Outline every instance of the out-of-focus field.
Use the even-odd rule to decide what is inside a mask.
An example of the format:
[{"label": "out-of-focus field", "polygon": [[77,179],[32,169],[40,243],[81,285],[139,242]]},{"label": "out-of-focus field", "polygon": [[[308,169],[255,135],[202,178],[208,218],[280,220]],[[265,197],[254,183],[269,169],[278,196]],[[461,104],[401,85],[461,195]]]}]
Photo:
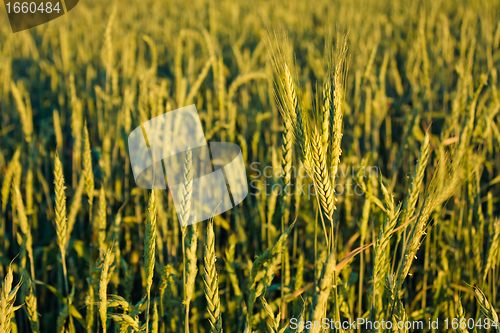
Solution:
[{"label": "out-of-focus field", "polygon": [[[0,169],[1,198],[0,273],[3,282],[0,305],[0,332],[29,332],[321,332],[321,327],[294,326],[291,321],[346,320],[422,321],[427,332],[429,320],[439,320],[439,331],[480,332],[498,318],[500,259],[500,151],[498,69],[500,65],[500,1],[395,1],[389,0],[317,1],[93,1],[82,0],[75,9],[53,22],[12,35],[5,11],[0,9]],[[208,221],[181,228],[169,191],[140,189],[135,185],[128,154],[128,133],[156,115],[195,103],[208,141],[234,142],[241,147],[248,177],[249,195],[238,207]],[[341,55],[347,30],[347,58]],[[423,331],[403,328],[395,332]]]}]

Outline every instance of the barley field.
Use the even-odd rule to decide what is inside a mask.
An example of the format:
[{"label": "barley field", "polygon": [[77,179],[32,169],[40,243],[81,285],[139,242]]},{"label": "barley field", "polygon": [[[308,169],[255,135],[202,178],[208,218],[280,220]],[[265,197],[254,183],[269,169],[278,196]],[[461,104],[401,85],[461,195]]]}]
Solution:
[{"label": "barley field", "polygon": [[[500,95],[497,72],[500,65],[500,0],[363,0],[341,1],[146,0],[140,1],[81,0],[75,10],[47,24],[13,34],[2,8],[0,27],[0,173],[1,195],[0,236],[0,333],[147,332],[219,333],[246,332],[499,332],[500,294]],[[241,147],[248,183],[248,196],[235,208],[205,221],[184,226],[191,207],[192,174],[185,172],[182,205],[178,211],[168,190],[145,190],[135,184],[128,149],[128,135],[137,127],[156,116],[195,103],[207,141],[232,142]]]}]

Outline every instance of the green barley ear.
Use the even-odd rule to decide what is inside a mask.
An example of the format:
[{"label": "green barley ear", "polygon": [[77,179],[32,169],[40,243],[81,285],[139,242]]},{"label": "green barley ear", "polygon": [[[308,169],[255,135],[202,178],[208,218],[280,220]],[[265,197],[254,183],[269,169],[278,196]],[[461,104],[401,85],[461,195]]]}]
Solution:
[{"label": "green barley ear", "polygon": [[222,333],[222,328],[221,307],[219,295],[218,276],[216,268],[215,245],[215,238],[213,228],[213,218],[208,221],[207,229],[204,260],[204,273],[205,295],[207,302],[210,326],[210,333]]},{"label": "green barley ear", "polygon": [[[410,234],[405,245],[404,254],[399,265],[395,286],[394,294],[398,296],[405,279],[409,272],[414,259],[416,258],[416,254],[421,245],[422,239],[426,232],[427,225],[432,213],[436,210],[441,209],[443,203],[450,198],[463,183],[464,179],[464,171],[459,162],[453,161],[451,166],[443,159],[437,167],[438,169],[433,176],[428,187],[429,193],[417,216],[416,221],[411,229]],[[456,152],[453,158],[456,159],[458,154]]]},{"label": "green barley ear", "polygon": [[301,289],[304,283],[303,276],[304,278],[304,260],[305,262],[304,254],[305,253],[301,252],[298,259],[297,264],[297,270],[295,276],[294,289],[297,290]]},{"label": "green barley ear", "polygon": [[9,198],[11,184],[13,178],[16,165],[17,164],[20,157],[21,151],[19,147],[14,154],[12,159],[8,164],[6,173],[4,174],[4,178],[2,184],[1,194],[2,198],[2,215],[4,215],[7,207],[7,202]]},{"label": "green barley ear", "polygon": [[139,327],[139,320],[137,316],[136,315],[134,319],[130,315],[124,314],[111,314],[110,317],[111,318],[115,321],[115,325],[119,324],[120,329],[119,330],[120,333],[137,332],[142,332],[143,327]]},{"label": "green barley ear", "polygon": [[[223,56],[219,56],[218,67],[219,72],[217,76],[218,76],[218,92],[219,112],[221,121],[225,122],[226,114],[225,110],[226,92],[226,80],[224,70]],[[177,70],[177,65],[176,68]]]},{"label": "green barley ear", "polygon": [[284,223],[288,222],[290,212],[289,209],[291,198],[290,192],[292,171],[293,147],[294,142],[293,137],[293,130],[292,125],[289,121],[285,121],[283,134],[282,153],[282,171],[283,173],[281,178],[283,189],[284,190],[281,211],[283,218]]},{"label": "green barley ear", "polygon": [[[258,284],[261,280],[267,277],[266,275],[271,275],[265,269],[265,264],[271,262],[269,266],[271,268],[275,268],[277,263],[273,263],[284,250],[288,237],[292,230],[295,224],[295,220],[280,236],[276,242],[272,247],[267,249],[259,256],[253,262],[247,284],[249,287],[247,309],[247,324],[250,331],[252,326],[252,320],[251,320],[256,299],[258,297],[263,293],[264,284]],[[266,284],[271,281],[265,280]],[[274,273],[273,269],[272,273]]]},{"label": "green barley ear", "polygon": [[[321,320],[324,316],[326,312],[327,305],[327,301],[332,287],[333,282],[336,263],[335,256],[335,252],[332,252],[328,257],[326,264],[323,268],[321,276],[318,282],[319,287],[319,291],[314,295],[311,310],[311,318],[310,320],[314,321]],[[319,333],[319,329],[314,329],[311,332]]]},{"label": "green barley ear", "polygon": [[494,233],[491,237],[490,245],[486,262],[486,266],[483,277],[483,281],[485,281],[488,273],[491,269],[495,270],[497,263],[498,259],[500,256],[500,221],[498,218],[494,223]]},{"label": "green barley ear", "polygon": [[70,237],[76,221],[77,215],[82,206],[82,198],[84,190],[85,185],[85,181],[84,177],[81,177],[71,203],[67,220],[67,238],[69,244]]},{"label": "green barley ear", "polygon": [[154,302],[153,315],[152,332],[153,333],[158,333],[159,323],[159,318],[157,302],[156,301]]},{"label": "green barley ear", "polygon": [[277,255],[281,254],[284,249],[284,246],[287,240],[289,235],[295,224],[295,220],[280,236],[276,242],[272,247],[267,249],[259,256],[255,260],[252,265],[248,283],[251,287],[250,288],[255,287],[255,284],[259,281],[258,277],[262,277],[258,274],[264,266],[264,264],[277,257]]},{"label": "green barley ear", "polygon": [[375,299],[375,308],[371,310],[382,311],[382,306],[384,289],[384,280],[390,272],[390,242],[392,233],[396,226],[400,212],[401,205],[395,207],[393,195],[387,189],[381,181],[381,188],[385,198],[386,219],[380,230],[378,238],[375,244],[375,250],[373,280],[373,291]]},{"label": "green barley ear", "polygon": [[236,297],[239,298],[243,295],[239,285],[238,277],[236,273],[235,267],[235,247],[237,242],[236,237],[233,233],[229,238],[229,246],[226,247],[225,252],[225,267],[227,272]]},{"label": "green barley ear", "polygon": [[[306,318],[305,317],[307,305],[307,301],[306,299],[302,306],[302,309],[298,318],[298,322],[305,321]],[[304,332],[305,326],[306,325],[301,325],[296,329],[295,333],[300,333]]]},{"label": "green barley ear", "polygon": [[303,155],[307,152],[305,150],[306,146],[304,142],[308,139],[305,135],[307,122],[303,122],[303,115],[299,103],[299,98],[295,87],[296,77],[296,72],[293,59],[293,51],[289,42],[287,34],[284,30],[280,30],[272,35],[268,34],[266,41],[270,50],[270,55],[274,72],[274,97],[285,122],[285,125],[288,121],[292,126],[294,139],[300,148]]},{"label": "green barley ear", "polygon": [[[465,318],[465,311],[462,306],[461,300],[459,299],[458,301],[456,313],[457,317],[459,320],[459,322],[463,320],[467,320]],[[470,332],[466,329],[461,327],[461,325],[458,325],[457,331],[460,333],[468,333]]]},{"label": "green barley ear", "polygon": [[106,243],[106,236],[107,218],[107,214],[106,210],[107,208],[105,191],[103,183],[101,186],[99,197],[99,207],[98,230],[98,241],[99,249],[102,253],[107,250]]},{"label": "green barley ear", "polygon": [[404,224],[411,218],[415,211],[416,204],[420,191],[423,181],[430,154],[430,134],[431,133],[427,132],[424,139],[420,152],[417,164],[408,193],[405,203],[404,215],[401,223]]},{"label": "green barley ear", "polygon": [[336,175],[342,151],[341,148],[341,142],[343,134],[343,120],[345,91],[345,82],[347,74],[347,66],[346,62],[347,52],[347,39],[348,35],[347,32],[344,36],[343,41],[338,46],[335,62],[334,86],[334,97],[333,101],[334,107],[334,112],[330,113],[331,139],[330,153],[332,164],[331,176],[334,180],[335,175]]},{"label": "green barley ear", "polygon": [[31,328],[33,333],[40,333],[39,324],[37,309],[37,300],[29,274],[26,270],[23,270],[23,280],[24,282],[22,286],[22,294],[24,294],[24,303],[28,319],[29,319]]},{"label": "green barley ear", "polygon": [[144,242],[144,263],[146,275],[146,286],[147,298],[146,327],[146,333],[149,329],[149,319],[150,297],[150,293],[153,280],[155,261],[155,254],[157,233],[156,229],[157,225],[157,214],[156,201],[154,191],[151,191],[151,194],[148,206],[148,217],[146,226],[146,230]]},{"label": "green barley ear", "polygon": [[60,311],[57,318],[56,325],[56,332],[59,333],[65,333],[67,332],[65,327],[67,320],[67,319],[69,316],[68,304],[65,304],[63,308]]},{"label": "green barley ear", "polygon": [[109,279],[109,273],[110,267],[114,260],[113,251],[112,247],[107,250],[104,256],[103,263],[101,269],[101,274],[99,286],[99,315],[102,323],[103,333],[106,333],[107,324],[106,326],[107,318],[107,286]]},{"label": "green barley ear", "polygon": [[25,208],[19,188],[19,184],[14,183],[14,200],[16,208],[18,215],[18,222],[21,230],[24,235],[25,247],[27,252],[30,259],[30,264],[32,277],[34,278],[35,271],[34,270],[33,244],[32,234],[31,233],[31,229],[26,213]]},{"label": "green barley ear", "polygon": [[87,333],[92,333],[93,331],[94,317],[94,304],[95,300],[94,291],[94,286],[93,279],[87,277],[88,293],[86,300],[87,311],[86,314],[86,329]]},{"label": "green barley ear", "polygon": [[275,317],[274,313],[271,307],[268,303],[266,299],[262,296],[263,297],[260,297],[263,309],[266,314],[266,320],[268,331],[270,333],[277,333],[281,330],[279,330],[280,315],[279,315]]},{"label": "green barley ear", "polygon": [[54,109],[53,111],[53,115],[54,129],[56,137],[56,144],[59,151],[63,151],[63,137],[62,130],[59,113],[58,111]]},{"label": "green barley ear", "polygon": [[[473,287],[475,295],[475,297],[477,300],[479,304],[481,311],[485,316],[486,317],[494,322],[498,325],[499,323],[499,318],[493,306],[488,300],[484,294],[479,288],[475,287]],[[500,328],[497,327],[495,331],[500,332]]]},{"label": "green barley ear", "polygon": [[178,295],[177,290],[177,284],[175,280],[176,273],[173,267],[169,264],[168,264],[161,269],[160,295],[160,308],[161,314],[168,313],[168,320],[163,323],[167,324],[168,323],[174,332],[177,331],[176,328],[177,323],[175,314],[176,310],[174,305],[171,304],[176,300]]},{"label": "green barley ear", "polygon": [[330,124],[330,118],[333,111],[333,92],[330,71],[328,70],[324,81],[323,88],[323,102],[321,115],[322,117],[322,124],[321,128],[322,138],[322,144],[325,154],[329,153],[331,129]]},{"label": "green barley ear", "polygon": [[84,143],[83,166],[83,174],[85,181],[85,189],[88,197],[88,201],[92,209],[93,198],[94,184],[94,176],[92,168],[92,160],[90,143],[88,130],[86,121],[85,123],[84,130]]},{"label": "green barley ear", "polygon": [[19,309],[22,306],[14,306],[16,295],[21,285],[21,280],[12,290],[13,275],[11,266],[9,265],[7,269],[7,273],[3,282],[2,281],[2,286],[0,298],[0,332],[5,333],[11,333],[11,320],[13,316],[15,311]]},{"label": "green barley ear", "polygon": [[[32,139],[33,125],[32,112],[31,107],[29,103],[29,95],[26,94],[22,85],[19,80],[18,84],[11,82],[11,90],[19,112],[21,120],[23,132],[24,132],[26,142],[30,144]],[[27,96],[28,106],[23,100],[23,95]]]}]

